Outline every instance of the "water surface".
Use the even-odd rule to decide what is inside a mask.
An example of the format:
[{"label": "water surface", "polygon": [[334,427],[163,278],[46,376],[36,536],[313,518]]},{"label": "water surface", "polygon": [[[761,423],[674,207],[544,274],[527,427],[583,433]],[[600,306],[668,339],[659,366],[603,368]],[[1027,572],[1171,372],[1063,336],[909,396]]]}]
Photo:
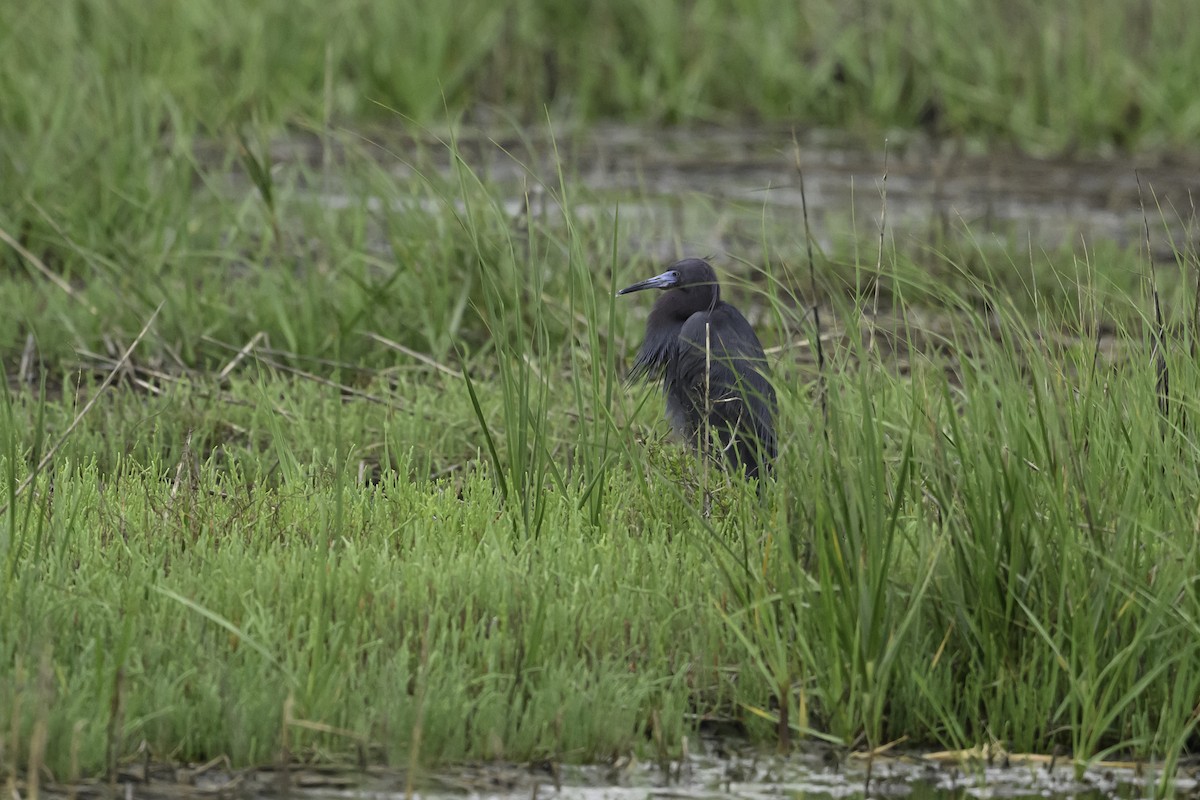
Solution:
[{"label": "water surface", "polygon": [[[802,201],[806,201],[813,238],[825,248],[846,240],[848,231],[875,236],[886,207],[887,228],[893,237],[926,240],[939,230],[965,230],[976,236],[1003,236],[1020,245],[1042,248],[1101,239],[1136,245],[1145,239],[1143,204],[1157,258],[1170,258],[1172,241],[1181,249],[1196,238],[1195,203],[1200,194],[1200,156],[1136,155],[1041,157],[959,141],[935,141],[913,133],[870,139],[839,131],[799,131],[778,127],[655,129],[609,125],[548,133],[542,129],[518,136],[468,130],[456,131],[454,143],[467,166],[507,196],[503,205],[510,216],[554,212],[560,174],[580,189],[569,201],[575,213],[609,222],[619,206],[625,234],[659,261],[687,253],[737,252],[765,237],[778,248],[803,238]],[[378,130],[351,136],[401,182],[432,171],[450,172],[451,157],[444,139],[397,130]],[[363,199],[338,188],[335,171],[339,148],[328,150],[317,136],[276,141],[271,152],[274,162],[305,162],[314,167],[334,163],[334,178],[314,190],[314,197],[330,207],[343,207]]]}]

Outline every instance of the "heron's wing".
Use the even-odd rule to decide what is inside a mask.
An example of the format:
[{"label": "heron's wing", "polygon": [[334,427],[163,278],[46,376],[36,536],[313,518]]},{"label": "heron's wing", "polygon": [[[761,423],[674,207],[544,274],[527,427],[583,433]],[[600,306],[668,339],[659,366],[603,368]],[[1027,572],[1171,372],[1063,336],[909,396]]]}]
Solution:
[{"label": "heron's wing", "polygon": [[661,380],[664,376],[667,366],[678,348],[680,324],[668,325],[655,322],[653,315],[647,326],[646,335],[626,379],[631,382],[639,380]]},{"label": "heron's wing", "polygon": [[709,425],[716,429],[722,445],[731,461],[746,466],[748,474],[757,474],[760,466],[773,460],[777,450],[774,423],[776,400],[774,389],[767,377],[767,362],[762,346],[747,320],[732,306],[721,302],[713,311],[693,314],[685,323],[680,333],[678,351],[667,367],[668,393],[673,388],[690,403],[695,419],[707,418]]}]

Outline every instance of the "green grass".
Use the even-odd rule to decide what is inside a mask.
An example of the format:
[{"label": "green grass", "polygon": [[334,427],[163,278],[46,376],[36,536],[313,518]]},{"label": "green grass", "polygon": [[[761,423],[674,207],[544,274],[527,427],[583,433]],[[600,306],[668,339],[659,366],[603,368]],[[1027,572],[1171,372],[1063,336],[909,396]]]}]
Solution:
[{"label": "green grass", "polygon": [[699,0],[685,5],[626,0],[597,6],[524,0],[498,4],[475,0],[452,8],[430,0],[317,2],[266,0],[249,5],[211,0],[165,9],[125,0],[82,3],[7,5],[0,13],[0,89],[8,100],[1,114],[5,128],[37,136],[44,154],[58,153],[34,172],[68,170],[110,145],[73,124],[82,115],[97,115],[122,136],[190,135],[197,124],[214,131],[252,119],[318,125],[325,120],[391,120],[389,108],[423,123],[439,120],[445,107],[476,112],[495,106],[538,121],[546,108],[566,118],[618,118],[678,123],[756,119],[856,128],[864,133],[916,127],[1051,150],[1109,146],[1189,147],[1200,130],[1200,109],[1192,89],[1200,69],[1200,27],[1187,0],[1078,0],[1050,5],[1026,0],[893,0],[850,7],[829,2]]},{"label": "green grass", "polygon": [[[809,271],[800,222],[763,212],[735,260],[723,257],[727,294],[748,309],[772,355],[781,404],[779,477],[763,498],[665,441],[658,395],[620,382],[640,335],[648,299],[615,300],[613,289],[659,269],[634,244],[674,235],[636,217],[579,212],[597,198],[572,174],[526,171],[526,207],[505,208],[522,190],[481,178],[468,148],[451,141],[376,147],[357,133],[399,111],[423,122],[491,102],[538,120],[611,116],[676,122],[747,115],[882,128],[915,124],[932,96],[949,131],[1035,146],[1180,145],[1195,133],[1189,24],[1124,3],[1079,4],[1049,21],[1031,3],[999,48],[1001,5],[883,5],[867,19],[764,3],[727,18],[700,1],[685,27],[648,2],[582,13],[542,5],[441,16],[437,3],[421,10],[428,29],[409,27],[411,8],[357,3],[332,20],[324,6],[188,4],[151,17],[139,4],[64,4],[61,25],[41,5],[0,9],[0,233],[0,360],[8,378],[0,438],[0,772],[103,775],[144,745],[154,759],[422,764],[485,758],[597,761],[634,751],[665,759],[707,718],[737,720],[761,743],[818,737],[850,746],[969,746],[1001,739],[1010,749],[1168,760],[1196,748],[1194,699],[1200,692],[1198,366],[1193,354],[1196,250],[1186,242],[1155,278],[1167,315],[1168,405],[1162,412],[1144,256],[1106,241],[1032,254],[1025,242],[981,241],[962,228],[931,238],[845,225]],[[318,130],[309,158],[280,156],[279,123]],[[827,367],[817,375],[807,307],[820,301]]]},{"label": "green grass", "polygon": [[[259,192],[240,196],[214,190],[221,165],[201,173],[200,191],[136,211],[128,235],[167,249],[118,265],[95,246],[46,234],[39,247],[71,281],[71,294],[34,271],[10,270],[0,287],[13,309],[0,472],[9,500],[0,533],[0,724],[5,770],[25,770],[42,735],[52,775],[102,774],[145,742],[154,758],[258,763],[284,758],[432,764],[474,758],[602,760],[631,750],[669,756],[703,717],[739,720],[761,742],[818,737],[862,748],[906,737],[914,746],[969,746],[998,739],[1013,749],[1170,760],[1195,744],[1192,701],[1200,687],[1197,514],[1200,474],[1195,425],[1200,371],[1191,355],[1191,250],[1157,276],[1169,317],[1170,408],[1161,414],[1138,252],[1049,253],[1032,263],[954,235],[937,254],[886,246],[881,275],[865,245],[862,260],[818,253],[817,276],[828,347],[823,416],[808,345],[806,256],[775,247],[785,234],[765,226],[754,273],[733,265],[728,293],[753,309],[768,347],[776,346],[783,443],[778,474],[764,501],[663,441],[658,397],[619,383],[645,314],[644,303],[617,303],[612,289],[656,267],[626,254],[621,223],[578,219],[570,203],[587,192],[564,175],[544,176],[550,197],[566,199],[564,214],[508,216],[501,192],[456,158],[451,174],[397,182],[352,146],[337,171],[351,202],[337,210],[311,201],[319,170],[296,164],[258,175]],[[161,301],[163,307],[109,391],[63,435]],[[27,333],[36,344],[30,383],[18,380]],[[427,355],[433,366],[383,346],[373,332]],[[882,328],[863,327],[881,285]],[[417,196],[430,201],[423,212],[386,210]],[[1095,324],[1112,325],[1097,351]]]}]

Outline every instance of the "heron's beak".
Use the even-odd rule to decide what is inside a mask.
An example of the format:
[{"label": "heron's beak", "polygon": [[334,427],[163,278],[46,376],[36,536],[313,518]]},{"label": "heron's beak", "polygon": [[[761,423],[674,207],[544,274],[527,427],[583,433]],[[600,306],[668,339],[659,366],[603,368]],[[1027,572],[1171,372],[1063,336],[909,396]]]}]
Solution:
[{"label": "heron's beak", "polygon": [[667,271],[657,276],[634,284],[618,291],[616,295],[621,295],[649,289],[665,289],[672,288],[678,285],[679,281],[678,273],[674,271]]}]

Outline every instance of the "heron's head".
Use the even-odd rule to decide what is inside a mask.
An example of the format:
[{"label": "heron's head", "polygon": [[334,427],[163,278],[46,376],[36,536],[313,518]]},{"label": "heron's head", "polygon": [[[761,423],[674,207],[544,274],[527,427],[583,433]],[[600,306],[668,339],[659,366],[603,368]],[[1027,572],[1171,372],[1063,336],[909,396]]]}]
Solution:
[{"label": "heron's head", "polygon": [[676,304],[689,307],[695,310],[701,310],[715,307],[720,297],[717,276],[711,265],[703,259],[689,258],[675,263],[665,272],[620,290],[617,294],[622,295],[649,289],[669,290]]}]

